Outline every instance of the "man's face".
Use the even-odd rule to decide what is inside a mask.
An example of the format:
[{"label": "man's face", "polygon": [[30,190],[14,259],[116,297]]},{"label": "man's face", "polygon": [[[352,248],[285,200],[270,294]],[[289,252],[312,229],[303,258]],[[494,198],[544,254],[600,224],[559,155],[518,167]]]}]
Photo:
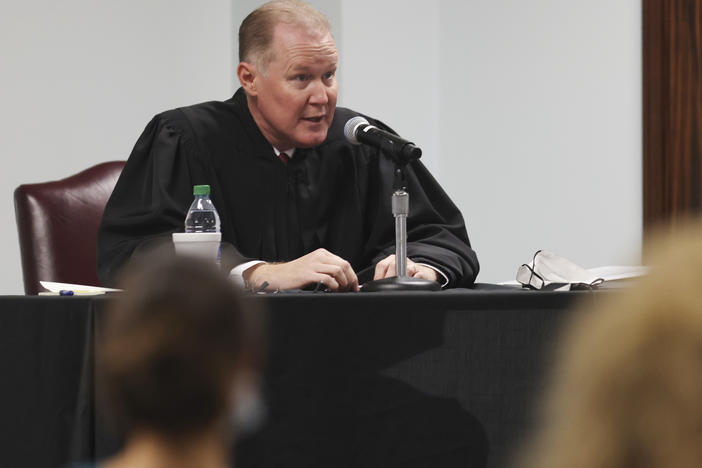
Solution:
[{"label": "man's face", "polygon": [[267,140],[282,152],[291,148],[300,148],[316,146],[323,142],[333,118],[338,93],[336,78],[338,55],[334,41],[329,32],[310,32],[291,25],[282,24],[275,26],[272,46],[272,58],[263,70],[257,69],[253,80],[254,92],[247,90],[249,95],[249,107],[256,122]]}]

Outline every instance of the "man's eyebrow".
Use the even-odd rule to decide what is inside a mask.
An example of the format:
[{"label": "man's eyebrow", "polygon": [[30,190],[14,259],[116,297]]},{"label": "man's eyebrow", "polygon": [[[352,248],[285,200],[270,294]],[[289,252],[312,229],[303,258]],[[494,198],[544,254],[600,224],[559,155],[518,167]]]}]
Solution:
[{"label": "man's eyebrow", "polygon": [[311,67],[307,65],[298,64],[295,64],[288,67],[289,72],[290,71],[307,71],[311,69]]},{"label": "man's eyebrow", "polygon": [[[317,69],[317,65],[302,64],[298,63],[292,65],[288,67],[286,71],[287,73],[308,72]],[[326,67],[324,67],[325,70],[332,69],[338,69],[338,62],[333,62],[335,63],[331,63]]]}]

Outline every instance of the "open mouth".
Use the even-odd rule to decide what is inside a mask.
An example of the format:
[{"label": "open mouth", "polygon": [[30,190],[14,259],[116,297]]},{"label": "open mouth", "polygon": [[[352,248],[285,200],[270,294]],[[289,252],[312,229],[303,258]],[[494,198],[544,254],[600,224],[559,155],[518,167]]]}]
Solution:
[{"label": "open mouth", "polygon": [[303,120],[314,123],[319,123],[323,120],[323,116],[320,116],[316,117],[303,117],[302,120]]}]

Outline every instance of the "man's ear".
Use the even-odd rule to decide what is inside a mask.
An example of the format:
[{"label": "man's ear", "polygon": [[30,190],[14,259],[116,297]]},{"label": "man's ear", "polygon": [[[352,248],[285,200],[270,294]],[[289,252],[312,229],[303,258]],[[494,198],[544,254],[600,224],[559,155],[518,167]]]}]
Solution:
[{"label": "man's ear", "polygon": [[257,94],[256,87],[255,83],[258,72],[255,66],[251,64],[244,62],[240,62],[237,68],[237,75],[239,79],[240,83],[247,95],[252,96],[256,96]]}]

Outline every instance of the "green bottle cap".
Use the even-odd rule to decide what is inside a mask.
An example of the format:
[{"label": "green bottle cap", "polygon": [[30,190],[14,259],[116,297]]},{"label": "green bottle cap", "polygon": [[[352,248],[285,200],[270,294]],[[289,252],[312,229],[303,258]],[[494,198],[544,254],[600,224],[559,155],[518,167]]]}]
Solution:
[{"label": "green bottle cap", "polygon": [[210,186],[208,185],[195,185],[193,188],[193,195],[209,195],[210,193]]}]

